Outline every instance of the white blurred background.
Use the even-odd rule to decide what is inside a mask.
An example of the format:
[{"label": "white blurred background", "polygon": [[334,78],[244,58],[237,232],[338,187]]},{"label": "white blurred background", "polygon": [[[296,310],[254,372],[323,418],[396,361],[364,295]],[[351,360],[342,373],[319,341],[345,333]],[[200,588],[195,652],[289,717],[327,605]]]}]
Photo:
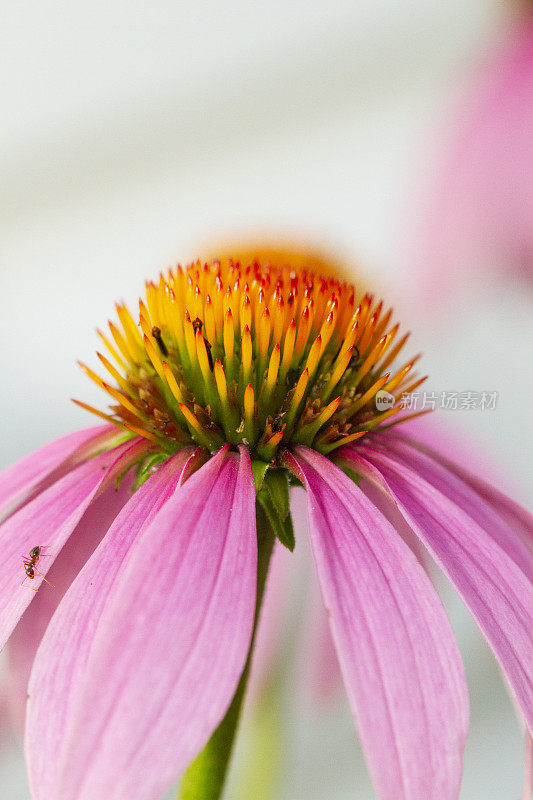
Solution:
[{"label": "white blurred background", "polygon": [[[509,9],[491,0],[383,0],[247,3],[242,0],[195,2],[45,2],[4,0],[0,38],[2,84],[0,138],[0,333],[2,364],[0,468],[57,435],[94,422],[68,401],[71,396],[98,403],[98,394],[74,364],[77,358],[91,360],[97,341],[93,330],[113,314],[113,301],[124,298],[133,304],[145,280],[176,261],[203,255],[204,244],[262,234],[309,240],[344,255],[388,299],[410,311],[415,342],[425,350],[425,367],[436,390],[499,391],[496,411],[449,412],[445,420],[495,464],[508,490],[525,503],[530,502],[533,376],[531,371],[532,297],[513,281],[467,284],[436,319],[410,304],[406,232],[416,210],[415,198],[441,126],[468,71],[497,35]],[[445,592],[466,663],[472,706],[472,728],[466,755],[462,800],[519,798],[522,766],[522,735],[493,660],[459,602]],[[278,795],[284,800],[373,798],[344,697],[323,710],[289,708],[288,767]],[[0,752],[0,797],[27,800],[22,755],[12,735]]]}]

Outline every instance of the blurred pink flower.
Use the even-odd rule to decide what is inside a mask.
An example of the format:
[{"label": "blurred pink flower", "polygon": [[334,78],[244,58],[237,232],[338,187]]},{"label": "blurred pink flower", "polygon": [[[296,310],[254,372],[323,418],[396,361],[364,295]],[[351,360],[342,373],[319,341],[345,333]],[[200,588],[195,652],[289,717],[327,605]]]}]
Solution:
[{"label": "blurred pink flower", "polygon": [[530,151],[533,138],[533,9],[524,7],[492,54],[485,61],[463,100],[461,109],[449,125],[447,142],[440,165],[433,170],[430,186],[419,213],[412,244],[414,262],[418,265],[420,288],[426,301],[433,306],[455,288],[470,280],[473,274],[490,277],[498,272],[508,280],[510,272],[518,279],[533,280],[533,159]]}]

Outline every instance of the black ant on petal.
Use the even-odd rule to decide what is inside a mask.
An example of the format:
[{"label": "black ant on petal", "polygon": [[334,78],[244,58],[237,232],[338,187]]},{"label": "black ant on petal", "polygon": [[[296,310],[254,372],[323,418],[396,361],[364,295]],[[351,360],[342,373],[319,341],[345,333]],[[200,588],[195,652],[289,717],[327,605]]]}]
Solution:
[{"label": "black ant on petal", "polygon": [[[36,574],[40,575],[49,586],[54,587],[36,567],[36,565],[41,557],[52,557],[52,554],[46,554],[41,551],[47,546],[42,546],[36,546],[32,547],[29,553],[29,559],[23,556],[22,558],[24,566],[25,577],[21,583],[21,587],[29,577],[30,581],[35,579]],[[35,588],[31,587],[26,587],[32,589],[33,591],[37,591],[39,587]]]}]

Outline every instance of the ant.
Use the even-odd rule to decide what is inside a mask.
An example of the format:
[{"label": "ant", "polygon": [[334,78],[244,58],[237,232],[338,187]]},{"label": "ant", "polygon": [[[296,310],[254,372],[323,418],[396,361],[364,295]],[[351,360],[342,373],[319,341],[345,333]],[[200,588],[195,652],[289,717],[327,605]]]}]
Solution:
[{"label": "ant", "polygon": [[[43,548],[48,547],[43,545],[44,546],[34,546],[29,553],[29,558],[22,557],[24,566],[25,576],[21,584],[22,587],[27,578],[33,580],[37,572],[49,586],[54,587],[35,566],[41,557],[52,557],[52,554],[46,554],[42,553]],[[35,588],[31,587],[26,587],[32,589],[33,591],[37,591],[39,587]]]},{"label": "ant", "polygon": [[158,326],[153,326],[152,331],[153,336],[157,342],[162,354],[166,358],[168,355],[168,349],[165,344],[162,338],[161,330]]},{"label": "ant", "polygon": [[[209,366],[212,373],[214,370],[214,366],[213,359],[211,351],[212,347],[208,340],[204,337],[202,337],[205,345]],[[192,323],[193,328],[194,332],[198,331],[202,332],[203,324],[202,320],[197,317]]]}]

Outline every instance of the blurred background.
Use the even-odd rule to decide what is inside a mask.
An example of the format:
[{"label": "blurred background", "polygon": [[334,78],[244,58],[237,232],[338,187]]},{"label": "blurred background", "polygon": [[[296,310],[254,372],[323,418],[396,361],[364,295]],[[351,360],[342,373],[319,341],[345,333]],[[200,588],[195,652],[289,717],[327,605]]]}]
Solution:
[{"label": "blurred background", "polygon": [[[171,264],[254,239],[304,243],[343,260],[360,285],[380,291],[413,333],[414,347],[422,348],[434,391],[499,392],[494,410],[442,411],[439,425],[502,480],[500,484],[525,504],[531,504],[533,285],[533,30],[527,7],[493,0],[379,0],[248,3],[241,0],[172,3],[162,0],[150,3],[4,0],[0,41],[2,83],[0,139],[0,340],[2,344],[1,441],[0,468],[59,434],[94,422],[68,399],[73,396],[98,405],[101,399],[74,363],[78,358],[91,362],[97,340],[93,329],[113,314],[113,301],[123,299],[134,305],[145,280]],[[321,705],[308,702],[281,687],[284,764],[270,796],[291,800],[323,798],[370,800],[373,796],[342,689]],[[522,772],[522,733],[493,659],[460,603],[443,584],[443,594],[463,652],[471,694],[472,727],[466,754],[462,800],[519,798]],[[11,800],[28,800],[20,743],[5,715],[0,758],[0,795]],[[298,597],[307,567],[303,535],[291,592]],[[245,735],[234,773],[247,760]],[[236,775],[227,795],[238,795]]]}]

